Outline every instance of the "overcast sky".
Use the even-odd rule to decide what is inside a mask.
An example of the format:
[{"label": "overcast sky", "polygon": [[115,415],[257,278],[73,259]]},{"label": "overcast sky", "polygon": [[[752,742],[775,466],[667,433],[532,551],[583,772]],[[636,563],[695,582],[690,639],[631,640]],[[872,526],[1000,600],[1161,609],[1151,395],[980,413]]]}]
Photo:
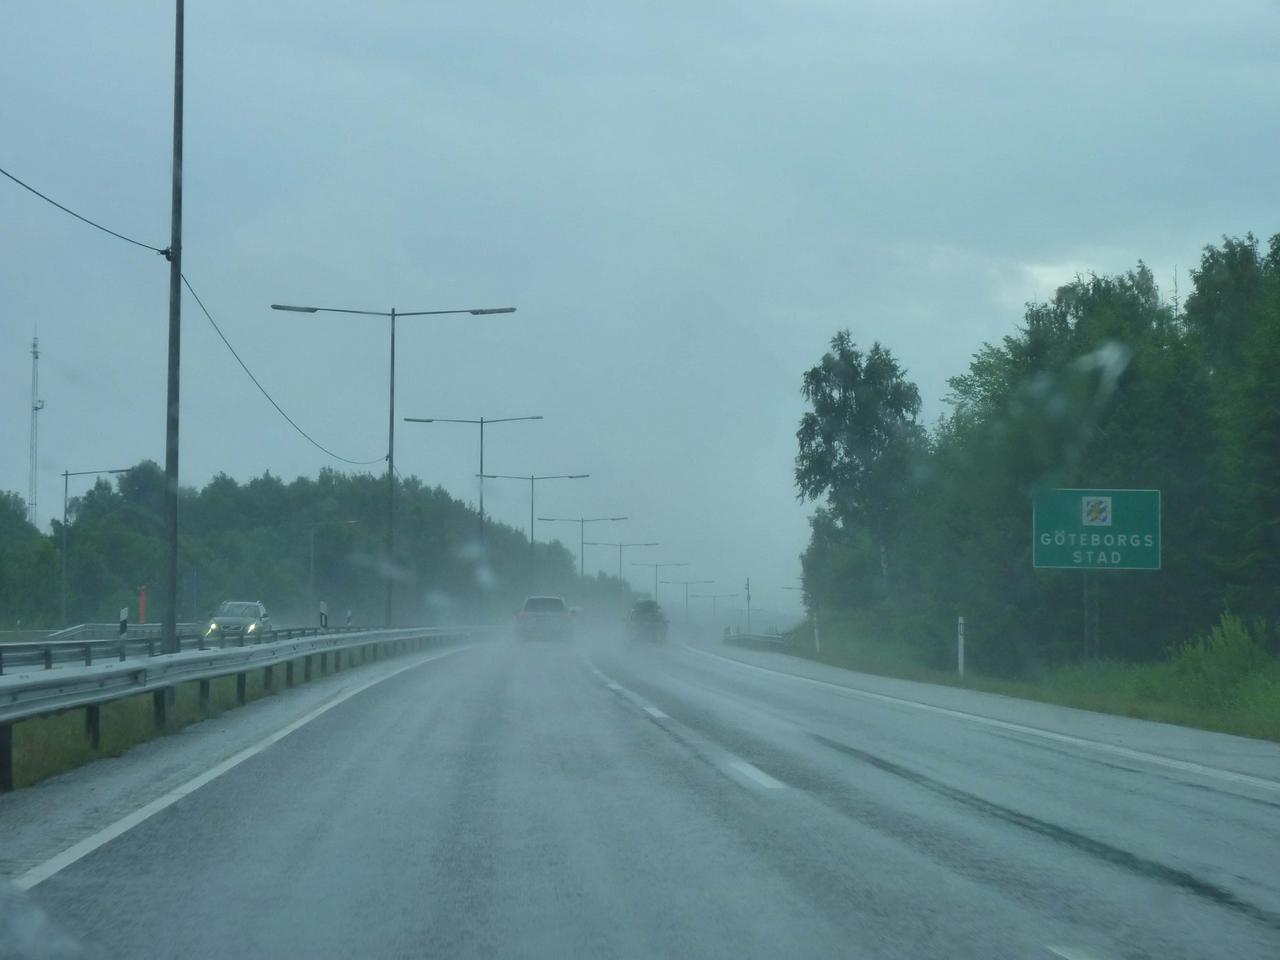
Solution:
[{"label": "overcast sky", "polygon": [[[386,452],[387,322],[270,312],[272,301],[408,311],[515,304],[515,316],[407,319],[399,326],[398,416],[491,417],[544,414],[545,422],[492,427],[485,467],[499,473],[591,472],[591,480],[539,485],[539,514],[629,514],[630,522],[594,530],[600,538],[662,541],[634,558],[692,562],[687,574],[732,593],[751,575],[758,605],[791,610],[811,506],[796,503],[792,475],[801,376],[839,326],[891,347],[921,387],[928,421],[944,412],[945,383],[983,342],[1013,329],[1027,300],[1044,299],[1076,272],[1127,270],[1143,257],[1167,291],[1218,235],[1280,231],[1276,170],[1280,107],[1280,6],[1274,3],[865,3],[852,0],[717,3],[191,2],[187,3],[184,270],[224,330],[287,411],[324,444],[356,460]],[[102,236],[0,179],[0,488],[26,494],[31,335],[41,341],[40,523],[61,511],[61,472],[163,460],[168,266],[159,256]],[[173,15],[167,2],[7,0],[0,35],[0,165],[88,216],[156,246],[168,245]],[[199,485],[221,470],[243,480],[267,470],[288,479],[335,464],[292,431],[255,390],[188,297],[183,304],[182,483]],[[470,427],[404,425],[397,433],[397,467],[474,500],[476,436]],[[490,482],[485,503],[495,518],[527,527],[527,485]],[[616,552],[592,550],[588,566],[616,570]],[[577,551],[575,527],[559,534]]]}]

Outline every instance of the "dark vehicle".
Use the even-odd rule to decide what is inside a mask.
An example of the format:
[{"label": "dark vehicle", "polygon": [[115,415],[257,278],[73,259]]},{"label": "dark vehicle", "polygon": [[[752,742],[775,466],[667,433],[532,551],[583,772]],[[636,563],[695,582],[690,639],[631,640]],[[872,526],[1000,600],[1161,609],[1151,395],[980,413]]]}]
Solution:
[{"label": "dark vehicle", "polygon": [[668,621],[662,609],[655,600],[641,600],[634,605],[627,617],[628,638],[633,642],[642,641],[661,643],[667,640]]},{"label": "dark vehicle", "polygon": [[547,596],[528,597],[517,615],[516,626],[518,636],[522,639],[568,639],[572,637],[573,629],[573,615],[561,597]]},{"label": "dark vehicle", "polygon": [[213,614],[205,630],[205,637],[212,640],[231,638],[237,640],[255,638],[271,629],[270,617],[264,605],[259,601],[224,601]]}]

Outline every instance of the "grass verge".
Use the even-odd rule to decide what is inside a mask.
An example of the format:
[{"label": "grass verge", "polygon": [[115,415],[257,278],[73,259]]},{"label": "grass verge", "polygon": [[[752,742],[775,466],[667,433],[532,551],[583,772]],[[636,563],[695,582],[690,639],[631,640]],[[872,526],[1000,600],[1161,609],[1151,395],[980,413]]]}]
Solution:
[{"label": "grass verge", "polygon": [[[156,737],[175,733],[190,725],[236,707],[235,679],[233,675],[211,681],[209,702],[205,705],[200,704],[197,683],[184,683],[174,688],[174,700],[168,705],[165,728],[158,730],[154,723],[152,694],[148,693],[102,704],[100,718],[100,747],[92,748],[86,732],[85,710],[75,709],[51,716],[19,722],[14,728],[14,787],[21,788],[100,758],[120,756],[133,746]],[[246,703],[284,689],[284,666],[277,663],[274,673],[273,692],[266,689],[262,667],[246,672]],[[296,683],[302,683],[303,671],[299,660],[295,665]],[[319,663],[316,656],[312,663],[317,679]],[[345,670],[364,662],[360,659]]]},{"label": "grass verge", "polygon": [[1145,665],[1103,661],[1057,667],[1034,679],[1006,679],[967,671],[963,679],[954,672],[928,668],[909,646],[873,640],[855,634],[849,623],[823,624],[821,653],[814,652],[812,626],[808,623],[787,636],[784,652],[836,666],[878,675],[975,690],[1121,716],[1150,720],[1280,742],[1280,664],[1267,654],[1254,627],[1228,615],[1207,636],[1193,640],[1172,652],[1169,660]]}]

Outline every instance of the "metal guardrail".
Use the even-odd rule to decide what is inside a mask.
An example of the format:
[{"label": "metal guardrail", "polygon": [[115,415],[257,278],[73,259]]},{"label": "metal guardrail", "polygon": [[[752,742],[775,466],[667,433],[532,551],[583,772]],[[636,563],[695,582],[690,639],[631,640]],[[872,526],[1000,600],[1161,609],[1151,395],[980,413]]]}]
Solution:
[{"label": "metal guardrail", "polygon": [[250,670],[263,669],[265,687],[273,688],[273,667],[283,665],[286,686],[293,686],[295,660],[303,663],[304,681],[311,679],[313,658],[319,656],[320,673],[342,669],[344,652],[349,666],[358,651],[361,661],[421,648],[432,642],[463,639],[494,630],[493,626],[375,630],[301,628],[277,631],[263,642],[241,646],[193,648],[174,654],[126,658],[51,671],[41,669],[0,677],[0,792],[13,789],[13,725],[19,722],[72,709],[85,709],[85,731],[93,747],[100,744],[100,707],[105,703],[151,692],[156,727],[164,727],[170,690],[181,683],[199,682],[201,704],[209,702],[211,680],[235,675],[237,702],[246,702],[247,675]]},{"label": "metal guardrail", "polygon": [[[41,641],[30,642],[52,642],[119,639],[119,623],[86,623],[51,632]],[[145,624],[129,624],[126,631],[126,639],[152,639],[159,638],[163,626],[160,622]],[[177,623],[177,629],[180,634],[195,634],[202,622]]]},{"label": "metal guardrail", "polygon": [[724,636],[724,642],[738,645],[769,644],[781,645],[786,643],[786,637],[780,634],[737,633]]},{"label": "metal guardrail", "polygon": [[[66,664],[92,665],[105,659],[124,660],[131,658],[156,656],[162,653],[158,628],[143,636],[127,634],[122,640],[118,635],[100,639],[49,639],[37,642],[0,644],[0,677],[22,667],[40,667],[47,669]],[[368,632],[368,627],[303,627],[264,631],[260,634],[237,634],[208,638],[198,631],[198,625],[184,625],[197,630],[180,634],[178,638],[180,650],[203,649],[213,646],[225,646],[232,636],[240,646],[247,641],[253,644],[330,633]]]}]

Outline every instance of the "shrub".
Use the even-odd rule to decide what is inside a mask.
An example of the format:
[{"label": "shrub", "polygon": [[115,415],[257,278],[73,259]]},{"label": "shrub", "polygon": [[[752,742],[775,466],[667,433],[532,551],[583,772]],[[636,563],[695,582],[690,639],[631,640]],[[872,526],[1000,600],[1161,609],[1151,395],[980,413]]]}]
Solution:
[{"label": "shrub", "polygon": [[1201,706],[1222,706],[1235,703],[1245,685],[1254,683],[1256,678],[1266,680],[1274,665],[1266,646],[1265,628],[1261,622],[1248,623],[1234,614],[1224,613],[1219,622],[1206,636],[1175,647],[1170,654],[1181,700]]}]

